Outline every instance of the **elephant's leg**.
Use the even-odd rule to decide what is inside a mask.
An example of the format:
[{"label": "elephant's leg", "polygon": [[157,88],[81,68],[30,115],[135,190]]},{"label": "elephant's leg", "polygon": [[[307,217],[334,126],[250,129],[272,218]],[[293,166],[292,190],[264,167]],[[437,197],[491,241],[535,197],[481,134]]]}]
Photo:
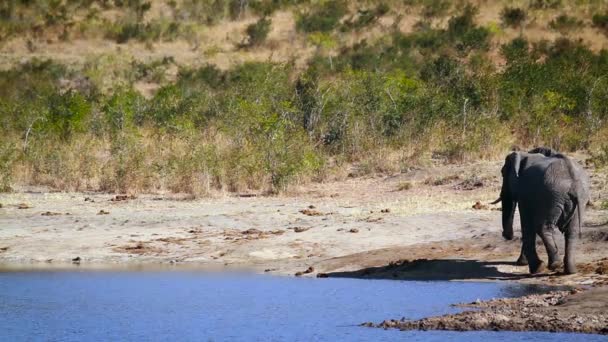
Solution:
[{"label": "elephant's leg", "polygon": [[575,214],[572,220],[566,229],[564,233],[565,239],[565,245],[564,268],[564,272],[567,274],[574,274],[578,271],[576,270],[575,255],[575,250],[577,242],[576,232],[577,224],[578,219]]},{"label": "elephant's leg", "polygon": [[524,226],[524,223],[522,219],[522,230],[523,244],[524,254],[528,261],[528,265],[529,269],[532,274],[538,273],[542,271],[544,267],[542,260],[540,260],[536,251],[536,232],[534,228],[531,223],[526,222]]},{"label": "elephant's leg", "polygon": [[523,241],[522,244],[520,254],[516,262],[517,265],[523,266],[528,265],[528,260],[525,255],[524,246]]},{"label": "elephant's leg", "polygon": [[558,248],[555,242],[553,234],[555,230],[553,224],[544,224],[540,233],[540,236],[546,249],[548,256],[548,264],[549,264],[548,268],[553,271],[561,266],[558,256]]}]

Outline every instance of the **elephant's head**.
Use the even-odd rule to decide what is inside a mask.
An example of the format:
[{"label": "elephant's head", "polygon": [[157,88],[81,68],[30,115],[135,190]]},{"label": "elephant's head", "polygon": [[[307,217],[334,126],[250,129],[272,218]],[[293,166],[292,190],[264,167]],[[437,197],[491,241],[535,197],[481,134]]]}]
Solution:
[{"label": "elephant's head", "polygon": [[508,240],[513,239],[513,223],[514,215],[517,204],[517,186],[522,157],[521,152],[513,152],[506,157],[505,162],[501,170],[503,182],[499,199],[495,203],[496,203],[500,200],[502,203],[502,217],[503,237]]}]

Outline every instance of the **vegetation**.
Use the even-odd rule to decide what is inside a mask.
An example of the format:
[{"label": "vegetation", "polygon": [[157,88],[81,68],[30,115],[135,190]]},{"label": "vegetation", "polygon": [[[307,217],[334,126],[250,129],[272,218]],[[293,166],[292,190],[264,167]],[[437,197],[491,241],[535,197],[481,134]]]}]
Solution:
[{"label": "vegetation", "polygon": [[263,17],[255,23],[251,24],[246,28],[246,31],[248,38],[247,46],[257,46],[263,43],[266,39],[271,28],[271,20],[265,17]]},{"label": "vegetation", "polygon": [[576,18],[577,17],[570,16],[566,14],[561,14],[552,20],[549,24],[550,28],[559,32],[566,35],[570,32],[574,31],[584,26],[583,21]]},{"label": "vegetation", "polygon": [[513,27],[517,28],[522,26],[526,19],[526,13],[523,9],[514,7],[505,7],[501,13],[501,18],[504,25],[509,27]]},{"label": "vegetation", "polygon": [[[220,20],[250,19],[241,28],[247,46],[257,46],[253,53],[272,45],[264,42],[275,20],[271,13],[289,8],[295,14],[294,33],[304,37],[296,43],[313,48],[305,61],[267,59],[219,67],[209,63],[187,65],[169,56],[142,60],[118,53],[94,55],[77,65],[46,58],[30,58],[0,69],[0,191],[8,191],[17,184],[47,185],[58,189],[130,192],[165,190],[203,195],[217,191],[282,191],[293,185],[351,175],[400,172],[432,158],[452,163],[500,156],[512,146],[546,145],[562,151],[589,149],[598,168],[608,164],[605,139],[608,134],[608,51],[595,50],[576,37],[566,36],[580,24],[579,19],[562,14],[544,25],[564,34],[555,40],[531,40],[523,35],[495,38],[496,31],[478,23],[479,7],[445,1],[412,0],[403,5],[391,1],[361,3],[359,8],[342,1],[252,1],[167,1],[173,18],[150,16],[152,9],[146,1],[119,1],[73,0],[62,3],[66,14],[44,19],[48,27],[65,26],[68,38],[77,24],[68,14],[97,10],[88,23],[98,22],[106,38],[125,44],[179,39],[195,21],[202,25],[220,25]],[[409,31],[401,30],[398,16],[377,38],[365,31],[404,8],[397,6],[412,6],[423,19]],[[0,15],[15,19],[26,13],[41,13],[42,1],[13,1],[0,7]],[[516,27],[532,12],[554,4],[544,1],[542,6],[533,1],[528,14],[502,12],[505,25]],[[4,35],[30,30],[24,20],[2,21]],[[106,26],[98,11],[121,9],[121,16]],[[602,28],[601,14],[592,18],[595,27]],[[154,85],[153,91],[141,91],[141,84]],[[346,44],[351,33],[362,37]],[[399,190],[412,188],[404,183]]]}]

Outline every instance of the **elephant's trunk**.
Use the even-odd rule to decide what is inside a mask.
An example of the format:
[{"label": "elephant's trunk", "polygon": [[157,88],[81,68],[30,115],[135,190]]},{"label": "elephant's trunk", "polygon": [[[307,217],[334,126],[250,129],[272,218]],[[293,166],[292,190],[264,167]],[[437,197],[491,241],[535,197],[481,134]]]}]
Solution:
[{"label": "elephant's trunk", "polygon": [[504,238],[508,240],[512,240],[514,235],[513,228],[513,223],[515,210],[517,203],[516,201],[510,198],[505,196],[501,196],[502,200],[502,222],[503,232],[502,234]]}]

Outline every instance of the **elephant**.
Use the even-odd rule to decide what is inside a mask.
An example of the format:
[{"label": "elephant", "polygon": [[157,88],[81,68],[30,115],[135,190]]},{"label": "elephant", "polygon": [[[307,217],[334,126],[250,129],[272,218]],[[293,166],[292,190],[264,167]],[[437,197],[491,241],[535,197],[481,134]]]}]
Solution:
[{"label": "elephant", "polygon": [[549,148],[537,148],[528,152],[513,152],[508,155],[501,170],[503,180],[500,196],[494,203],[502,202],[502,236],[508,240],[513,239],[513,220],[516,207],[519,206],[523,242],[520,255],[517,261],[519,265],[528,265],[530,273],[534,274],[543,271],[544,263],[536,254],[536,234],[541,238],[548,255],[548,266],[551,271],[561,267],[558,258],[558,247],[553,236],[556,227],[565,235],[564,273],[569,274],[576,273],[575,252],[577,227],[580,236],[585,207],[589,199],[589,179],[582,167],[568,157]]}]

